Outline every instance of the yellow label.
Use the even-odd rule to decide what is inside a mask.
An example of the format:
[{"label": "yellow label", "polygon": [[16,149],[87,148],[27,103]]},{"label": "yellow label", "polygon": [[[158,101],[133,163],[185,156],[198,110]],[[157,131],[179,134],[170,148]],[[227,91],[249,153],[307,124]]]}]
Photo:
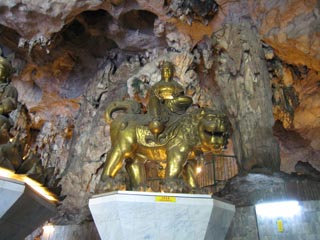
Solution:
[{"label": "yellow label", "polygon": [[283,232],[284,231],[283,227],[283,223],[282,220],[278,219],[280,220],[277,220],[277,224],[278,232]]},{"label": "yellow label", "polygon": [[176,202],[176,197],[166,196],[156,196],[155,199],[156,202]]}]

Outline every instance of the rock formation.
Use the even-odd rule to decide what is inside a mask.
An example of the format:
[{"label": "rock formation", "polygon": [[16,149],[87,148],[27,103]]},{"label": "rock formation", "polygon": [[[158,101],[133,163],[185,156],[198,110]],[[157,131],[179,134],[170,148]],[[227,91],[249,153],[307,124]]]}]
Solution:
[{"label": "rock formation", "polygon": [[[233,133],[231,154],[236,155],[241,173],[255,168],[277,170],[289,173],[294,172],[297,161],[307,162],[320,171],[320,119],[319,77],[320,71],[319,4],[317,0],[305,1],[257,1],[251,0],[231,1],[227,0],[205,1],[181,1],[111,0],[25,1],[9,0],[0,2],[0,46],[4,56],[12,62],[16,70],[12,81],[19,93],[19,102],[26,106],[31,121],[30,130],[30,147],[39,154],[43,165],[55,167],[55,174],[61,178],[62,194],[67,196],[60,207],[59,215],[54,219],[55,223],[78,224],[91,219],[87,206],[88,198],[93,195],[100,175],[104,157],[110,148],[109,129],[104,120],[104,109],[111,100],[133,98],[146,105],[149,87],[159,80],[158,62],[168,58],[176,65],[178,81],[193,99],[196,107],[210,106],[225,110],[232,123]],[[207,4],[205,9],[202,4]]]}]

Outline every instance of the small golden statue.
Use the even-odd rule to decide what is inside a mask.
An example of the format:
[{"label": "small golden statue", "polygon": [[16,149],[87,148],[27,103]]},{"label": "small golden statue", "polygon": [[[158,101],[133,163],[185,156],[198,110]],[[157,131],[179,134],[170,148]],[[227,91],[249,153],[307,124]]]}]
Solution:
[{"label": "small golden statue", "polygon": [[[106,122],[111,123],[110,132],[112,146],[110,151],[107,156],[101,178],[101,184],[108,184],[117,174],[124,164],[131,181],[131,185],[132,189],[137,190],[145,189],[146,185],[146,176],[145,163],[149,161],[160,161],[166,163],[163,179],[162,190],[166,192],[190,192],[198,187],[195,174],[195,164],[191,164],[200,153],[211,152],[217,153],[222,151],[222,148],[226,146],[230,133],[230,122],[224,113],[209,109],[196,109],[186,114],[186,110],[192,103],[192,98],[183,95],[183,88],[177,83],[172,80],[173,72],[173,67],[171,63],[164,63],[162,71],[162,80],[153,86],[147,113],[145,114],[140,113],[141,107],[139,103],[131,100],[121,101],[116,101],[109,104],[106,110]],[[125,114],[119,116],[114,120],[111,115],[118,110],[126,110]]]},{"label": "small golden statue", "polygon": [[9,131],[13,124],[10,119],[9,116],[10,113],[17,108],[18,94],[17,89],[11,84],[10,83],[13,70],[10,63],[4,58],[0,56],[0,128]]},{"label": "small golden statue", "polygon": [[18,167],[22,159],[22,149],[16,137],[15,141],[9,142],[9,140],[11,137],[10,130],[13,125],[13,121],[10,119],[9,114],[17,108],[18,93],[15,87],[10,84],[11,77],[13,72],[13,69],[10,63],[4,58],[0,56],[0,133],[0,166],[3,167],[14,170]]}]

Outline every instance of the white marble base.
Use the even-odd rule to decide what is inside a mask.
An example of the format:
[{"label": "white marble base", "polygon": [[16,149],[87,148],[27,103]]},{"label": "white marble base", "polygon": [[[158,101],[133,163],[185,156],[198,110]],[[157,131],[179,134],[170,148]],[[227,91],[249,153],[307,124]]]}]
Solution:
[{"label": "white marble base", "polygon": [[56,206],[35,192],[27,185],[23,182],[18,181],[6,178],[0,177],[0,239],[20,240],[23,239],[56,213]]},{"label": "white marble base", "polygon": [[157,193],[126,191],[118,191],[94,196],[89,201],[89,207],[101,238],[103,240],[141,240],[145,239],[160,240],[193,240],[210,239],[220,240],[224,239],[235,212],[235,206],[212,198],[211,195],[181,194]]},{"label": "white marble base", "polygon": [[0,178],[0,197],[1,195],[0,202],[0,218],[8,211],[17,200],[23,194],[25,187],[24,183],[16,181],[9,181],[5,179]]}]

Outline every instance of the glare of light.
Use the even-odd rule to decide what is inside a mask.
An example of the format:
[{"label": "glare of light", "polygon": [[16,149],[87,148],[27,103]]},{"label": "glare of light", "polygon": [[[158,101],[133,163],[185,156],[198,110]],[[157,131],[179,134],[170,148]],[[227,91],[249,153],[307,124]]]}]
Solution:
[{"label": "glare of light", "polygon": [[197,175],[198,174],[202,171],[202,167],[197,167],[196,170]]},{"label": "glare of light", "polygon": [[4,168],[0,168],[0,175],[1,177],[10,178],[14,178],[12,176],[15,174],[13,172],[9,170]]},{"label": "glare of light", "polygon": [[59,201],[55,198],[55,196],[39,183],[34,180],[23,174],[16,174],[12,171],[11,170],[0,167],[0,177],[3,177],[20,181],[25,183],[35,191],[50,201],[55,202]]},{"label": "glare of light", "polygon": [[54,226],[51,224],[46,224],[48,225],[44,225],[42,228],[43,230],[43,234],[44,236],[52,234],[54,231]]},{"label": "glare of light", "polygon": [[258,204],[255,206],[257,215],[265,217],[292,217],[299,214],[301,210],[301,206],[300,206],[298,201],[283,201],[279,202],[274,202]]}]

